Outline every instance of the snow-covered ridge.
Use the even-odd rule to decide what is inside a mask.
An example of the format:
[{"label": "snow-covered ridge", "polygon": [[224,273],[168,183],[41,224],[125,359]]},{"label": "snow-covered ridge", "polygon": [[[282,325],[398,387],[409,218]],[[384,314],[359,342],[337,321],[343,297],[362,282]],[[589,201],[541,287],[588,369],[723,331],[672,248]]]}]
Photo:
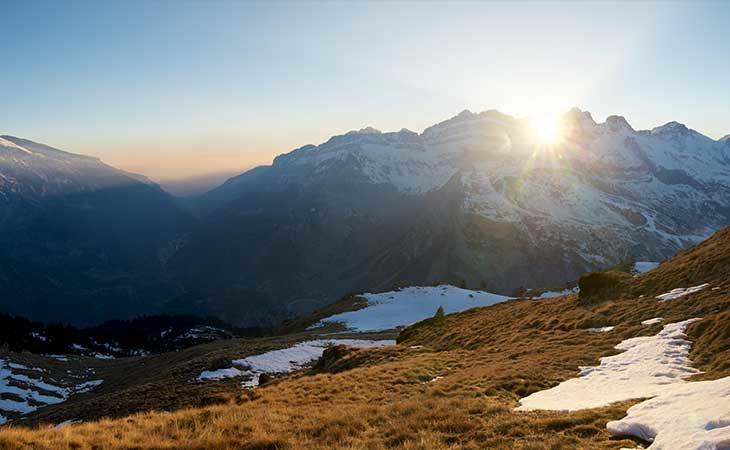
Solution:
[{"label": "snow-covered ridge", "polygon": [[151,183],[143,177],[125,172],[106,165],[95,157],[71,153],[25,139],[5,135],[0,137],[0,200],[11,195],[25,197],[40,197],[93,190],[106,187],[142,183]]},{"label": "snow-covered ridge", "polygon": [[243,388],[252,388],[258,386],[261,374],[281,374],[293,372],[316,360],[321,357],[327,347],[337,345],[344,345],[365,348],[395,345],[395,341],[391,340],[329,339],[324,340],[314,340],[297,343],[294,346],[232,361],[232,367],[202,372],[198,377],[197,381],[212,380],[219,380],[228,378],[247,377],[242,383]]},{"label": "snow-covered ridge", "polygon": [[341,313],[325,318],[311,328],[316,328],[327,323],[340,323],[350,330],[362,332],[388,330],[408,325],[433,316],[439,307],[443,307],[445,314],[458,312],[475,307],[492,305],[509,299],[509,297],[481,291],[475,291],[456,287],[449,285],[442,285],[434,287],[407,287],[398,291],[379,293],[367,293],[360,295],[367,300],[367,306],[363,309]]},{"label": "snow-covered ridge", "polygon": [[5,148],[14,149],[27,154],[33,154],[33,152],[11,141],[7,140],[2,137],[0,137],[0,148],[5,147]]}]

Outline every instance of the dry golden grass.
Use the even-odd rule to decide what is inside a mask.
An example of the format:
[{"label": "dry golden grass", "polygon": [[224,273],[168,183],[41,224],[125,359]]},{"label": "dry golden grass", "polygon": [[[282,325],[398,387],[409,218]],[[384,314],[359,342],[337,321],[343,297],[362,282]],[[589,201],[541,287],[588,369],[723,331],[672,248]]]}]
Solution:
[{"label": "dry golden grass", "polygon": [[[498,392],[505,377],[496,378],[497,383],[479,379],[490,374],[480,371],[483,361],[468,362],[476,355],[468,351],[433,352],[429,350],[402,349],[398,358],[374,367],[355,368],[341,373],[294,377],[232,399],[230,404],[198,409],[184,410],[169,414],[150,413],[135,415],[129,418],[74,425],[58,430],[48,427],[34,430],[11,428],[0,433],[0,448],[71,449],[293,449],[297,448],[338,449],[450,449],[513,448],[536,449],[581,448],[617,448],[619,442],[611,441],[605,431],[605,421],[622,416],[626,405],[570,414],[546,413],[515,414],[511,409],[515,404],[508,392]],[[441,373],[445,378],[432,383],[426,382]]]},{"label": "dry golden grass", "polygon": [[[710,379],[730,375],[730,284],[721,265],[730,253],[730,232],[724,232],[700,249],[681,253],[677,259],[644,276],[620,280],[616,289],[602,292],[600,301],[584,302],[575,295],[547,300],[518,300],[419,323],[401,332],[398,347],[340,352],[340,359],[323,367],[276,380],[256,390],[228,396],[223,404],[168,413],[152,412],[68,426],[60,430],[47,426],[33,428],[9,427],[0,430],[0,449],[62,450],[67,449],[228,449],[232,450],[319,449],[377,450],[384,449],[526,449],[534,450],[581,449],[614,449],[637,446],[633,441],[612,439],[605,430],[606,421],[622,418],[631,402],[571,413],[545,412],[518,413],[513,410],[519,398],[577,375],[579,366],[597,364],[599,357],[614,353],[614,345],[630,336],[656,334],[662,325],[642,326],[640,321],[661,315],[667,322],[704,317],[687,330],[694,342],[691,357],[705,373],[697,377]],[[671,302],[658,302],[653,296],[670,289],[706,282],[715,287]],[[589,334],[584,328],[614,324],[614,332]]]}]

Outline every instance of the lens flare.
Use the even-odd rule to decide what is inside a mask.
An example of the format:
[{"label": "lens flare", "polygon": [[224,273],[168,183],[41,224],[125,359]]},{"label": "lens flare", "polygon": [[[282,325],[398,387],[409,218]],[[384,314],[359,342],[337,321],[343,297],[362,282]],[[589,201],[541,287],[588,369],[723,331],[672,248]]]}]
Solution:
[{"label": "lens flare", "polygon": [[561,136],[561,127],[559,118],[546,116],[545,117],[541,117],[533,121],[532,127],[535,138],[540,144],[554,144],[558,142]]}]

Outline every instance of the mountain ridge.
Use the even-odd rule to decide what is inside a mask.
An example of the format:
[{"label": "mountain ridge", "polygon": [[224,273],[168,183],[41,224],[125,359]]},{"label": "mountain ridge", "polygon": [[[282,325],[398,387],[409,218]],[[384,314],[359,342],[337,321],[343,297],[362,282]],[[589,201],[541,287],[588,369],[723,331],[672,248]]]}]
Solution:
[{"label": "mountain ridge", "polygon": [[[587,271],[601,269],[635,259],[662,260],[730,223],[730,147],[675,122],[650,130],[635,130],[624,117],[612,116],[597,124],[589,112],[574,108],[563,116],[561,140],[550,145],[537,141],[531,122],[491,110],[475,113],[466,110],[419,133],[407,131],[382,133],[368,128],[331,137],[320,145],[306,145],[276,157],[271,166],[262,166],[233,178],[203,196],[193,206],[203,223],[174,260],[191,290],[207,297],[229,285],[245,286],[246,296],[256,293],[266,303],[280,303],[303,297],[327,303],[353,290],[391,287],[401,281],[407,284],[465,283],[509,295],[517,288],[562,284]],[[200,275],[195,255],[207,253],[211,246],[218,246],[236,263],[218,265],[218,272]],[[260,273],[249,263],[256,258],[289,259],[286,272],[299,282]],[[385,262],[389,274],[404,274],[404,280],[367,275]],[[254,242],[287,242],[287,252],[277,251]],[[243,244],[234,241],[255,228],[257,239]],[[366,244],[358,236],[382,236]],[[193,278],[206,278],[207,286],[200,288]],[[339,260],[345,247],[349,258]],[[701,213],[705,219],[700,223],[694,219]],[[325,282],[320,273],[332,275]],[[421,267],[410,272],[403,267]]]},{"label": "mountain ridge", "polygon": [[[531,122],[493,110],[476,113],[466,110],[418,133],[404,129],[385,133],[369,127],[333,136],[322,144],[303,146],[276,157],[270,166],[260,166],[229,179],[211,192],[182,201],[194,219],[154,183],[108,166],[97,159],[69,153],[8,135],[1,138],[0,155],[0,195],[25,211],[46,211],[49,199],[58,198],[57,207],[74,218],[67,227],[77,230],[79,217],[92,220],[87,196],[104,191],[115,193],[102,228],[118,230],[108,235],[115,241],[128,234],[111,217],[132,217],[164,211],[168,221],[154,226],[153,240],[131,246],[156,268],[146,276],[162,279],[173,288],[138,296],[134,302],[155,304],[153,312],[209,314],[230,318],[237,325],[270,326],[291,316],[309,313],[353,291],[446,283],[484,288],[508,296],[521,288],[560,285],[584,273],[637,259],[659,261],[700,240],[730,222],[730,141],[711,139],[675,121],[650,130],[635,130],[625,118],[613,114],[598,124],[589,112],[574,108],[561,117],[561,139],[551,144],[537,141]],[[118,214],[135,195],[157,199],[152,213]],[[34,156],[33,148],[60,157],[61,162]],[[16,217],[36,217],[8,213],[4,222],[20,224]],[[19,150],[31,164],[18,164]],[[123,256],[127,268],[136,256]],[[93,257],[102,262],[106,250]],[[136,193],[124,200],[130,188]],[[47,224],[56,220],[46,214]]]}]

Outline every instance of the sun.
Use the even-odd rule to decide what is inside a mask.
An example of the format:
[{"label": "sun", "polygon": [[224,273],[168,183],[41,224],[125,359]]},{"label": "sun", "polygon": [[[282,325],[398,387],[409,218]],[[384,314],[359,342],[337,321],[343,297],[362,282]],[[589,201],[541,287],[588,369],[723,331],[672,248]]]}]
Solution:
[{"label": "sun", "polygon": [[561,136],[561,129],[559,117],[544,116],[533,120],[532,125],[533,133],[537,141],[542,144],[553,144],[557,143]]}]

